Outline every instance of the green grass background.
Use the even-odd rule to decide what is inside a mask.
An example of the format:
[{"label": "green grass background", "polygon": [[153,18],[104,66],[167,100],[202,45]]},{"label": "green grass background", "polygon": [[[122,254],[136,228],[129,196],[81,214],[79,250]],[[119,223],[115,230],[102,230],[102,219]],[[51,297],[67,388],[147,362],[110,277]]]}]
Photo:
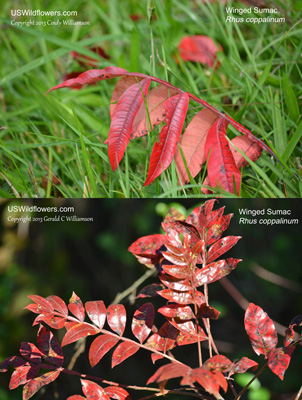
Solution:
[{"label": "green grass background", "polygon": [[[265,197],[302,197],[301,139],[302,133],[301,108],[301,50],[302,46],[301,1],[275,0],[274,4],[280,9],[276,17],[285,17],[285,23],[227,23],[225,7],[220,1],[212,2],[196,0],[129,0],[91,1],[70,0],[66,2],[34,0],[30,1],[1,1],[0,53],[2,58],[0,77],[0,126],[0,197],[128,197],[200,197],[206,166],[191,183],[180,188],[174,162],[160,177],[148,187],[143,187],[153,144],[158,137],[159,127],[145,137],[131,141],[117,171],[113,173],[108,158],[106,141],[110,125],[109,108],[111,96],[116,80],[104,81],[79,91],[66,89],[43,96],[47,90],[62,81],[63,75],[81,69],[71,56],[69,51],[74,50],[84,55],[92,55],[89,46],[102,46],[110,57],[109,61],[99,57],[98,69],[112,64],[128,70],[156,76],[198,96],[236,120],[266,142],[277,154],[283,165],[279,164],[265,152],[256,163],[244,168],[242,172],[241,196],[246,198]],[[177,46],[183,36],[196,34],[207,35],[222,45],[224,51],[218,54],[220,66],[214,70],[196,63],[176,61],[178,57]],[[77,17],[13,17],[9,11],[17,9],[77,11]],[[89,22],[88,26],[13,26],[11,21],[55,21],[72,19]],[[186,124],[198,110],[197,105],[191,102]],[[215,189],[213,196],[235,197]],[[248,7],[240,2],[229,1],[228,6]],[[239,133],[230,126],[227,134],[231,138]],[[132,13],[140,18],[134,22],[130,17]],[[149,17],[153,12],[156,17],[151,23]]]}]

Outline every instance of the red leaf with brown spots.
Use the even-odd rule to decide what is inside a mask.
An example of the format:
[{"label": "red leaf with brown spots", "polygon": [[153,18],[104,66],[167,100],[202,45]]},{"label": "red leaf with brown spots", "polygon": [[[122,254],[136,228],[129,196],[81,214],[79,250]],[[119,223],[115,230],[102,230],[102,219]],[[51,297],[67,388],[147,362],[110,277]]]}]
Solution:
[{"label": "red leaf with brown spots", "polygon": [[87,314],[92,322],[96,324],[99,329],[102,329],[105,323],[106,319],[106,309],[105,305],[103,301],[91,301],[85,303],[85,307]]},{"label": "red leaf with brown spots", "polygon": [[59,376],[60,372],[60,371],[55,370],[57,371],[51,371],[32,379],[27,383],[25,385],[23,389],[23,400],[27,400],[33,396],[40,388],[52,382]]},{"label": "red leaf with brown spots", "polygon": [[122,336],[124,332],[126,324],[126,311],[124,305],[120,304],[113,304],[115,305],[110,305],[107,310],[107,321],[111,329],[115,332],[120,336]]},{"label": "red leaf with brown spots", "polygon": [[81,379],[83,393],[84,393],[87,399],[92,400],[109,400],[109,397],[103,388],[96,383],[92,381]]},{"label": "red leaf with brown spots", "polygon": [[219,257],[233,247],[238,241],[242,237],[238,236],[229,236],[219,240],[210,247],[208,251],[207,258],[207,262],[209,263],[213,261]]},{"label": "red leaf with brown spots", "polygon": [[133,317],[132,322],[131,328],[134,335],[142,344],[146,340],[148,336],[151,331],[154,321],[155,313],[154,307],[152,303],[145,303],[136,310]]},{"label": "red leaf with brown spots", "polygon": [[290,347],[286,348],[277,348],[273,350],[269,353],[268,364],[269,367],[272,371],[275,374],[282,380],[284,379],[284,375],[289,365],[291,358],[291,356],[295,348],[293,347]]},{"label": "red leaf with brown spots", "polygon": [[84,337],[97,334],[99,332],[98,329],[91,325],[87,323],[75,323],[71,323],[65,324],[67,331],[62,341],[61,345],[62,347],[68,344],[75,342]]},{"label": "red leaf with brown spots", "polygon": [[177,318],[180,320],[189,320],[194,318],[194,314],[192,310],[189,306],[181,306],[177,304],[171,304],[159,308],[158,311],[160,313],[166,317],[171,318]]},{"label": "red leaf with brown spots", "polygon": [[38,337],[37,344],[38,342],[38,347],[42,354],[44,359],[51,364],[52,364],[59,368],[63,365],[64,358],[62,349],[53,335],[52,332],[47,329],[43,326],[41,326],[38,332]]},{"label": "red leaf with brown spots", "polygon": [[245,328],[251,342],[252,346],[254,350],[257,355],[263,354],[265,358],[269,358],[270,353],[276,348],[278,340],[277,337],[277,333],[273,322],[263,310],[263,309],[256,305],[252,303],[250,303],[246,311],[244,320]]},{"label": "red leaf with brown spots", "polygon": [[69,301],[68,308],[73,315],[82,322],[84,321],[85,315],[85,309],[81,300],[75,293],[74,291]]},{"label": "red leaf with brown spots", "polygon": [[126,342],[121,342],[116,348],[113,353],[112,358],[112,368],[119,364],[137,352],[140,348],[139,346],[134,343]]},{"label": "red leaf with brown spots", "polygon": [[201,269],[197,270],[194,277],[196,286],[200,286],[206,284],[212,283],[228,275],[232,270],[236,268],[237,264],[242,260],[238,259],[229,258],[225,260],[220,260],[216,262],[208,264],[207,266]]},{"label": "red leaf with brown spots", "polygon": [[253,368],[253,370],[256,370],[258,367],[258,363],[246,357],[242,357],[238,362],[234,363],[233,364],[230,370],[230,375],[236,373],[243,373],[247,371],[248,369]]},{"label": "red leaf with brown spots", "polygon": [[117,400],[131,400],[131,398],[128,392],[124,389],[120,387],[114,386],[109,386],[105,388],[105,391],[110,398]]}]

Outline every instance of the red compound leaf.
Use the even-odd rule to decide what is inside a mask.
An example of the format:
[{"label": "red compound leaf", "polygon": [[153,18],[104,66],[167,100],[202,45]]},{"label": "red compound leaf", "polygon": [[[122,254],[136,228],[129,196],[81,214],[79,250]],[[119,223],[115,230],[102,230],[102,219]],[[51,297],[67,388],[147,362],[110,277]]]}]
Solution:
[{"label": "red compound leaf", "polygon": [[85,307],[87,314],[92,322],[100,329],[102,329],[105,323],[106,319],[106,308],[103,301],[91,301],[85,303]]},{"label": "red compound leaf", "polygon": [[265,358],[269,358],[270,353],[276,348],[278,340],[277,337],[277,333],[273,322],[263,310],[263,309],[256,305],[252,303],[250,303],[246,311],[244,321],[245,325],[245,329],[248,335],[252,345],[253,349],[257,355],[263,354]]},{"label": "red compound leaf", "polygon": [[68,308],[73,315],[82,322],[84,321],[85,315],[85,309],[81,300],[75,293],[74,291],[69,301]]},{"label": "red compound leaf", "polygon": [[94,367],[108,351],[112,348],[118,343],[119,339],[115,338],[110,335],[104,334],[99,336],[92,342],[92,343],[90,347],[89,354],[89,360],[92,367]]},{"label": "red compound leaf", "polygon": [[62,347],[79,340],[84,337],[92,335],[99,333],[99,330],[93,326],[87,323],[78,323],[73,322],[69,323],[66,323],[65,326],[67,330],[67,331],[62,341],[61,345]]},{"label": "red compound leaf", "polygon": [[154,321],[155,314],[154,307],[152,303],[145,303],[136,310],[133,317],[131,327],[133,333],[136,338],[142,343],[146,340],[148,336],[151,331]]},{"label": "red compound leaf", "polygon": [[107,321],[111,329],[115,332],[120,336],[122,336],[124,332],[126,324],[126,311],[124,305],[120,304],[113,304],[115,305],[110,305],[107,310]]},{"label": "red compound leaf", "polygon": [[116,348],[113,353],[112,358],[112,368],[121,363],[125,360],[130,357],[137,352],[140,348],[139,346],[133,343],[127,342],[121,342]]}]

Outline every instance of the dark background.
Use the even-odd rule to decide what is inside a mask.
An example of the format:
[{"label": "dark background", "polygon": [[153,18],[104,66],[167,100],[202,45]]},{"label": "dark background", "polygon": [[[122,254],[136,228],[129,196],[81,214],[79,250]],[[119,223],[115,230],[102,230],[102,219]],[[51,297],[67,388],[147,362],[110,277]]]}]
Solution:
[{"label": "dark background", "polygon": [[[181,211],[185,208],[191,210],[201,203],[192,199],[180,202],[152,200],[28,200],[0,201],[0,359],[17,354],[21,341],[36,342],[37,327],[31,327],[35,315],[23,309],[30,302],[26,295],[33,294],[44,296],[56,294],[68,302],[73,290],[85,302],[91,300],[103,300],[108,307],[117,294],[124,291],[147,270],[127,250],[131,243],[142,236],[161,232],[160,223],[170,205],[176,205]],[[301,253],[302,241],[302,203],[298,200],[220,200],[215,207],[226,206],[226,212],[235,214],[225,235],[235,235],[243,237],[225,256],[243,259],[228,278],[245,298],[263,308],[272,319],[286,327],[294,316],[302,313],[301,287],[302,283]],[[212,322],[212,332],[222,353],[233,360],[246,355],[263,365],[264,360],[253,352],[243,324],[244,311],[217,281],[209,287],[210,303],[222,312],[219,320]],[[111,350],[93,370],[90,366],[86,354],[79,356],[73,370],[128,384],[145,386],[147,380],[162,363],[152,364],[149,354],[142,350],[111,371]],[[21,224],[14,224],[7,221],[9,205],[34,205],[43,206],[74,206],[77,217],[93,217],[94,222],[52,222]],[[271,399],[279,400],[295,398],[302,382],[301,375],[302,350],[300,346],[294,353],[283,383],[270,371],[265,371],[259,379],[262,386],[271,392]],[[291,218],[299,218],[299,225],[276,225],[272,226],[239,224],[238,208],[260,209],[265,208],[292,210]],[[34,399],[65,399],[72,394],[82,394],[79,378],[63,375],[35,395]],[[21,388],[8,392],[9,374],[0,374],[0,400],[22,399]],[[288,288],[263,279],[253,272],[256,265],[291,281]],[[191,345],[175,351],[176,356],[193,367],[198,366],[196,345]],[[122,299],[127,309],[128,322],[126,335],[134,338],[129,328],[134,310],[143,300],[130,304],[133,296]],[[66,368],[76,348],[71,344],[64,348]],[[63,330],[54,332],[56,337],[61,341]],[[142,287],[158,280],[154,277],[145,282]],[[154,299],[155,306],[162,305],[163,299]],[[132,393],[134,398],[143,397],[142,393]],[[284,338],[279,335],[279,346]],[[204,359],[209,356],[204,348]],[[259,393],[258,400],[266,399]],[[89,337],[87,344],[92,343]]]}]

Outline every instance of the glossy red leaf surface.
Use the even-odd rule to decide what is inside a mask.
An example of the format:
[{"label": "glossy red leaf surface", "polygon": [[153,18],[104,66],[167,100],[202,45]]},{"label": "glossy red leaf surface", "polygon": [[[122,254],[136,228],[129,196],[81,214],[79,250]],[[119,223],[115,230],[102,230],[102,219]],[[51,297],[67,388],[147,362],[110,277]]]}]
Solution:
[{"label": "glossy red leaf surface", "polygon": [[60,372],[61,371],[51,371],[32,379],[27,383],[25,385],[23,389],[23,400],[27,400],[33,396],[40,388],[52,382],[59,376]]},{"label": "glossy red leaf surface", "polygon": [[215,370],[222,371],[222,372],[226,371],[231,367],[232,363],[233,362],[226,357],[222,355],[216,355],[206,360],[203,364],[203,368],[205,368],[211,370]]},{"label": "glossy red leaf surface", "polygon": [[216,58],[216,53],[222,49],[221,47],[219,48],[211,38],[207,36],[201,35],[196,35],[194,36],[189,36],[183,37],[181,41],[178,46],[180,56],[184,61],[188,61],[197,62],[208,66],[213,68]]},{"label": "glossy red leaf surface", "polygon": [[176,151],[175,156],[175,161],[180,177],[181,182],[183,183],[189,182],[189,178],[185,166],[179,147],[181,148],[188,168],[193,179],[200,171],[202,166],[206,160],[204,147],[209,129],[218,118],[217,114],[207,109],[202,109],[193,117],[179,141],[179,146]]},{"label": "glossy red leaf surface", "polygon": [[259,143],[252,140],[246,136],[237,136],[230,141],[235,147],[231,145],[231,149],[237,168],[239,169],[249,164],[248,162],[237,149],[241,151],[250,159],[255,162],[257,161],[260,156],[262,152],[262,148]]},{"label": "glossy red leaf surface", "polygon": [[295,335],[295,331],[294,331],[293,327],[290,326],[290,327],[286,329],[285,334],[284,342],[284,346],[288,346],[294,341]]},{"label": "glossy red leaf surface", "polygon": [[165,110],[166,115],[165,120],[166,124],[162,129],[159,136],[160,141],[155,143],[152,152],[150,160],[148,175],[146,180],[144,186],[148,185],[162,173],[170,164],[174,156],[176,150],[176,146],[181,134],[187,111],[189,102],[189,97],[187,93],[183,92],[183,93],[171,97],[165,101],[163,105]]},{"label": "glossy red leaf surface", "polygon": [[38,313],[53,313],[54,311],[54,309],[50,302],[48,301],[44,298],[40,296],[36,295],[31,295],[27,296],[35,303],[35,305],[31,304],[25,307],[26,308],[33,312]]},{"label": "glossy red leaf surface", "polygon": [[[208,223],[208,229],[207,236],[206,245],[210,245],[212,244],[219,239],[220,239],[223,233],[228,227],[230,223],[231,217],[232,219],[233,214],[230,214],[226,215],[222,215],[218,218],[216,218],[210,222],[210,227]],[[214,216],[216,213],[213,212]]]},{"label": "glossy red leaf surface", "polygon": [[[173,301],[179,304],[194,304],[194,297],[192,291],[188,292],[179,292],[174,290],[168,289],[164,289],[166,290],[160,291],[158,293],[159,295],[171,301]],[[196,291],[195,294],[195,299],[197,304],[201,304],[205,301],[204,299],[204,295],[200,292]]]},{"label": "glossy red leaf surface", "polygon": [[44,359],[48,362],[54,365],[59,368],[63,365],[64,358],[62,349],[53,335],[52,332],[47,329],[43,326],[41,326],[38,332],[38,340],[37,338],[38,347],[42,354]]},{"label": "glossy red leaf surface", "polygon": [[267,313],[263,311],[263,309],[256,305],[252,303],[250,303],[246,311],[244,320],[245,328],[252,345],[253,349],[257,355],[263,354],[268,359],[270,352],[276,348],[278,340],[277,337],[277,333],[273,321],[268,317]]},{"label": "glossy red leaf surface", "polygon": [[81,300],[75,293],[74,291],[69,301],[68,308],[72,314],[82,322],[84,321],[85,315],[85,309]]},{"label": "glossy red leaf surface", "polygon": [[70,396],[66,399],[69,400],[87,400],[87,398],[79,395],[72,395],[74,396]]},{"label": "glossy red leaf surface", "polygon": [[119,335],[122,336],[124,332],[126,323],[126,311],[124,305],[120,304],[113,304],[115,305],[110,305],[107,310],[107,321],[111,329]]},{"label": "glossy red leaf surface", "polygon": [[194,318],[194,314],[192,310],[189,306],[182,306],[175,304],[171,304],[159,308],[158,311],[160,313],[166,317],[171,318],[177,318],[181,320],[189,320],[193,318]]},{"label": "glossy red leaf surface", "polygon": [[62,341],[61,345],[62,347],[68,344],[75,342],[84,337],[97,334],[99,332],[98,329],[89,324],[85,323],[73,323],[69,325],[65,324],[66,329],[68,327],[67,331]]},{"label": "glossy red leaf surface", "polygon": [[[196,382],[205,389],[208,393],[212,394],[216,397],[218,397],[219,393],[220,386],[223,384],[225,388],[224,382],[221,382],[221,376],[214,373],[203,368],[197,368],[193,370],[192,370],[190,379],[194,382],[195,381]],[[225,383],[226,381],[224,377]]]},{"label": "glossy red leaf surface", "polygon": [[[150,90],[146,98],[146,105],[143,103],[140,108],[134,120],[133,127],[130,139],[137,138],[147,134],[149,126],[146,110],[146,106],[147,105],[148,112],[152,128],[153,128],[164,120],[165,116],[163,102],[170,97],[177,93],[177,91],[168,88],[164,85],[159,85]],[[143,78],[137,78],[133,76],[127,76],[120,79],[116,85],[112,95],[110,109],[110,116],[112,118],[116,105],[116,103],[124,92],[132,85]]]},{"label": "glossy red leaf surface", "polygon": [[111,67],[111,66],[104,69],[92,69],[84,72],[77,77],[63,82],[48,90],[46,93],[47,94],[52,91],[55,90],[68,87],[71,88],[80,88],[85,84],[89,84],[94,83],[99,81],[123,76],[123,75],[127,74],[127,71],[121,68],[117,67]]},{"label": "glossy red leaf surface", "polygon": [[227,236],[227,237],[220,239],[209,248],[207,256],[207,262],[209,263],[215,260],[234,246],[238,241],[242,237],[238,236]]},{"label": "glossy red leaf surface", "polygon": [[[131,245],[127,250],[135,255],[138,259],[138,261],[152,268],[157,264],[162,257],[160,251],[161,248],[164,249],[163,244],[164,246],[165,240],[165,235],[161,234],[156,234],[152,235],[145,236],[140,238]],[[143,261],[138,256],[145,258]],[[149,260],[144,260],[147,258]]]},{"label": "glossy red leaf surface", "polygon": [[231,373],[243,373],[247,371],[248,369],[253,368],[253,370],[256,370],[258,367],[258,363],[246,357],[242,357],[239,361],[234,364],[231,369]]},{"label": "glossy red leaf surface", "polygon": [[190,336],[190,343],[196,342],[198,338],[199,337],[199,340],[202,341],[207,339],[207,337],[205,333],[201,327],[199,325],[198,330],[198,337],[197,336],[197,329],[196,324],[192,321],[184,321],[177,319],[169,319],[169,323],[186,335]]},{"label": "glossy red leaf surface", "polygon": [[133,317],[131,327],[133,333],[136,338],[142,343],[146,340],[148,336],[151,331],[154,321],[155,313],[154,307],[152,303],[145,303],[136,310]]},{"label": "glossy red leaf surface", "polygon": [[220,260],[216,262],[208,264],[206,267],[198,270],[195,275],[195,282],[196,286],[200,286],[206,284],[212,283],[228,275],[231,271],[235,269],[237,264],[242,260],[238,259],[229,258],[225,260]]},{"label": "glossy red leaf surface", "polygon": [[147,383],[148,384],[155,382],[160,382],[168,380],[173,378],[182,377],[187,374],[190,370],[189,366],[170,363],[159,368],[149,379]]},{"label": "glossy red leaf surface", "polygon": [[235,193],[234,182],[235,181],[237,195],[240,195],[240,185],[241,173],[237,167],[226,136],[227,122],[225,118],[219,118],[214,123],[209,130],[205,145],[205,156],[208,160],[207,168],[208,172],[208,176],[212,187],[220,186],[225,190],[231,193]]},{"label": "glossy red leaf surface", "polygon": [[131,398],[128,392],[124,389],[120,387],[114,386],[109,386],[105,388],[105,391],[107,394],[111,399],[120,400],[131,400]]},{"label": "glossy red leaf surface", "polygon": [[130,139],[133,128],[134,121],[139,109],[143,102],[143,97],[147,94],[151,81],[150,79],[144,78],[142,81],[131,86],[122,94],[116,106],[113,114],[108,138],[109,148],[108,153],[111,166],[114,172],[122,158]]},{"label": "glossy red leaf surface", "polygon": [[119,340],[116,338],[106,334],[105,334],[98,336],[92,343],[90,347],[89,354],[89,360],[92,367],[94,367],[109,350],[117,344]]},{"label": "glossy red leaf surface", "polygon": [[176,278],[181,279],[185,279],[190,278],[191,274],[191,273],[186,265],[162,265],[163,270],[168,274]]},{"label": "glossy red leaf surface", "polygon": [[67,320],[65,317],[61,317],[50,314],[45,314],[47,315],[41,314],[37,316],[33,323],[33,326],[42,323],[40,322],[44,322],[52,328],[55,329],[61,329],[64,327]]},{"label": "glossy red leaf surface", "polygon": [[100,329],[102,329],[105,323],[106,319],[106,309],[105,305],[103,301],[91,301],[85,303],[85,307],[87,314],[92,322]]},{"label": "glossy red leaf surface", "polygon": [[96,383],[92,381],[81,379],[83,393],[84,393],[87,399],[92,400],[109,400],[109,397],[103,388]]},{"label": "glossy red leaf surface", "polygon": [[121,342],[116,348],[113,353],[112,358],[112,368],[119,364],[137,352],[140,348],[139,346],[133,343],[127,342]]},{"label": "glossy red leaf surface", "polygon": [[196,227],[196,228],[199,232],[202,239],[205,239],[205,228],[209,228],[208,223],[208,219],[211,214],[213,208],[216,201],[217,200],[213,199],[207,201],[202,205],[195,208],[186,219],[186,222]]},{"label": "glossy red leaf surface", "polygon": [[29,365],[25,365],[16,369],[12,374],[9,385],[9,389],[12,390],[16,388],[21,385],[23,385],[35,377],[39,371],[40,367],[38,366]]},{"label": "glossy red leaf surface", "polygon": [[54,295],[50,296],[49,295],[46,299],[52,306],[54,309],[65,316],[68,316],[68,309],[65,302],[59,297]]},{"label": "glossy red leaf surface", "polygon": [[[187,291],[191,289],[191,286],[188,279],[179,279],[167,274],[163,273],[162,273],[158,275],[158,276],[162,283],[167,287],[173,290],[180,291]],[[160,288],[159,289],[159,290],[164,289],[164,287]]]},{"label": "glossy red leaf surface", "polygon": [[269,355],[268,361],[268,365],[272,372],[275,374],[282,380],[284,379],[284,375],[289,365],[291,358],[291,356],[294,350],[294,346],[290,348],[277,348],[272,350]]}]

